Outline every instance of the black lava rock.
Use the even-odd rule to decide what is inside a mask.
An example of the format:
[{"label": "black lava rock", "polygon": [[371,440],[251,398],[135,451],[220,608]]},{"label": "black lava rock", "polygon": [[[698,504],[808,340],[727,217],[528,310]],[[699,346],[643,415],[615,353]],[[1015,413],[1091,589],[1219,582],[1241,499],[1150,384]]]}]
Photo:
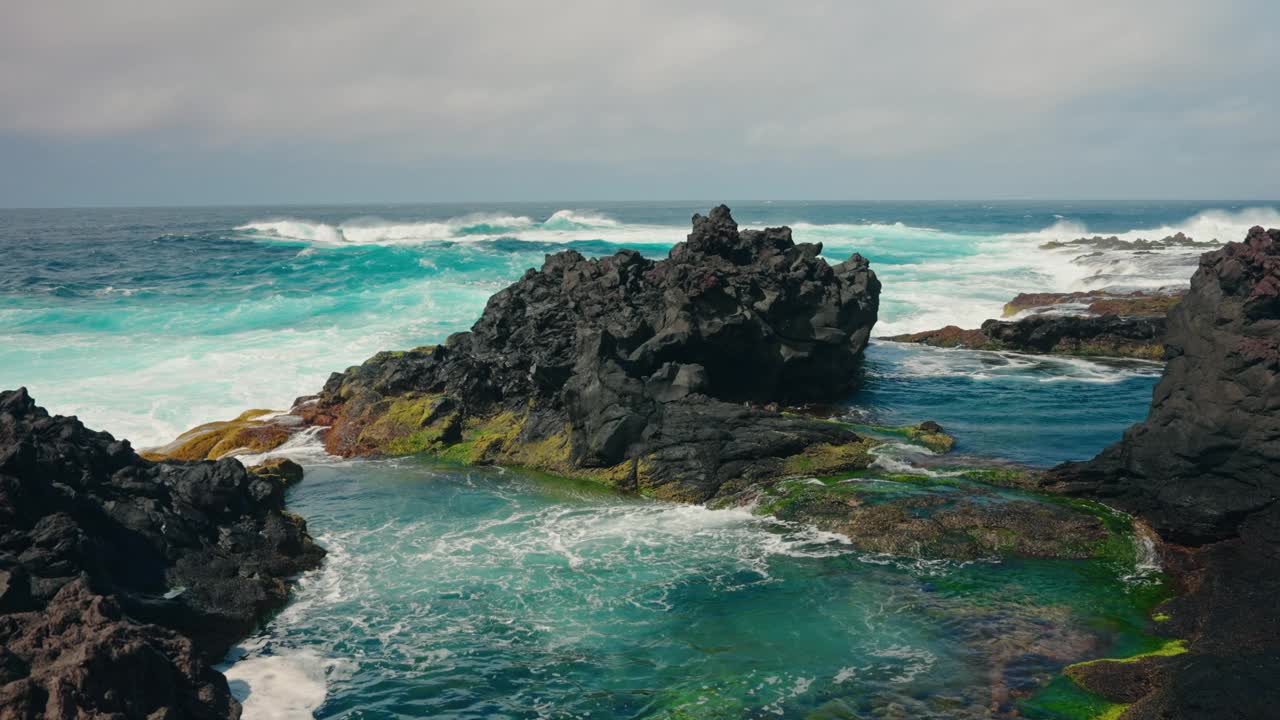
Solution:
[{"label": "black lava rock", "polygon": [[1184,300],[1168,313],[1167,368],[1155,391],[1147,419],[1126,431],[1124,438],[1090,462],[1064,465],[1056,470],[1051,479],[1086,488],[1147,519],[1163,536],[1182,544],[1198,544],[1237,536],[1241,521],[1280,498],[1280,231],[1254,227],[1246,239],[1205,255]]},{"label": "black lava rock", "polygon": [[[325,442],[331,452],[347,455],[387,451],[389,435],[378,422],[395,411],[394,399],[419,395],[444,396],[422,414],[418,427],[439,426],[431,439],[445,445],[460,441],[468,420],[507,410],[522,417],[518,441],[527,445],[568,431],[573,468],[606,468],[644,461],[649,487],[666,486],[669,496],[705,500],[727,481],[779,473],[779,460],[815,444],[857,442],[857,435],[831,424],[784,416],[761,406],[837,399],[857,388],[862,355],[877,315],[880,284],[864,258],[857,254],[833,266],[820,257],[821,244],[795,244],[787,227],[739,231],[727,208],[719,205],[708,216],[694,215],[692,233],[659,262],[626,250],[604,259],[588,259],[571,250],[548,256],[543,266],[492,297],[470,332],[455,334],[441,347],[377,355],[363,365],[331,377],[319,397],[296,410],[312,423],[332,425]],[[645,485],[636,469],[630,482]]]},{"label": "black lava rock", "polygon": [[283,480],[251,474],[238,461],[153,463],[136,456],[129,443],[88,429],[74,417],[52,417],[22,390],[0,392],[0,649],[0,715],[7,717],[239,717],[239,706],[229,694],[225,679],[211,668],[239,638],[286,601],[289,578],[318,564],[324,552],[312,542],[301,519],[283,512]]},{"label": "black lava rock", "polygon": [[[1185,299],[1169,313],[1168,340],[1169,362],[1154,394],[1148,417],[1091,461],[1058,466],[1047,477],[1059,489],[1100,497],[1142,518],[1174,545],[1165,547],[1166,563],[1184,592],[1162,607],[1164,630],[1186,638],[1188,653],[1138,661],[1159,671],[1149,674],[1154,687],[1125,713],[1126,719],[1272,718],[1280,704],[1280,688],[1272,680],[1280,671],[1280,615],[1275,612],[1275,598],[1280,595],[1280,387],[1280,230],[1254,227],[1245,240],[1204,255]],[[1088,687],[1105,694],[1116,688],[1136,689],[1120,676],[1134,671],[1115,663],[1100,663],[1084,681]],[[1123,692],[1112,699],[1133,701]]]}]

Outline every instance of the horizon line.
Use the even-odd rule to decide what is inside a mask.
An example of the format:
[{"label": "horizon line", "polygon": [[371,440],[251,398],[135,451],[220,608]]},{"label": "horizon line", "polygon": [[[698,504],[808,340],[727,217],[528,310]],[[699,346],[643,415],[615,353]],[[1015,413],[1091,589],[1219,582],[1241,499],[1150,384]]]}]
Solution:
[{"label": "horizon line", "polygon": [[491,199],[408,201],[369,200],[359,201],[212,202],[208,203],[116,204],[82,204],[14,206],[0,205],[0,211],[47,210],[148,210],[173,209],[290,208],[332,208],[377,206],[394,207],[424,207],[458,205],[578,205],[594,203],[617,204],[632,204],[711,205],[740,203],[765,205],[816,204],[901,204],[910,203],[933,204],[1024,203],[1049,202],[1079,203],[1231,203],[1240,205],[1257,204],[1280,204],[1280,197],[1271,199],[1232,197],[1203,198],[1193,197],[1114,197],[1106,198],[1042,196],[1003,198],[902,198],[858,199],[816,198],[794,199],[602,199],[497,200]]}]

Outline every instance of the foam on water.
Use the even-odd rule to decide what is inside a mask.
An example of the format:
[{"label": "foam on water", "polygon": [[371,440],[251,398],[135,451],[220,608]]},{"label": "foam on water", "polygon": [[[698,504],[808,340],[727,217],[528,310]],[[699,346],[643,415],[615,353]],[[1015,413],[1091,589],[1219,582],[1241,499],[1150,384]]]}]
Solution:
[{"label": "foam on water", "polygon": [[601,213],[563,209],[553,213],[543,221],[536,221],[526,216],[470,214],[440,222],[392,222],[373,217],[357,218],[337,224],[295,219],[259,220],[236,227],[249,239],[302,242],[322,247],[381,245],[420,245],[431,241],[480,242],[511,238],[532,242],[561,244],[597,240],[623,245],[673,244],[683,238],[688,230],[670,226],[622,223]]},{"label": "foam on water", "polygon": [[233,696],[243,704],[242,717],[248,720],[310,720],[325,700],[328,670],[332,665],[313,651],[302,650],[276,655],[257,656],[234,663],[224,670]]}]

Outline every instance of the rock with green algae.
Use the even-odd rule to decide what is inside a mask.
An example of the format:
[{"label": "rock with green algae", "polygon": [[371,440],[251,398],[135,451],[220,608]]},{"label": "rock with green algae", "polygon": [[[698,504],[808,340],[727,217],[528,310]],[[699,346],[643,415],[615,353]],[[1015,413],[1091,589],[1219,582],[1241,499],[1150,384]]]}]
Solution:
[{"label": "rock with green algae", "polygon": [[249,468],[250,472],[260,477],[274,480],[278,482],[282,488],[287,488],[303,480],[304,470],[299,464],[287,458],[277,457],[267,459]]},{"label": "rock with green algae", "polygon": [[1022,494],[1013,495],[956,477],[937,477],[867,472],[851,477],[797,478],[780,481],[735,498],[736,503],[754,499],[755,512],[841,534],[862,551],[903,556],[965,560],[1006,557],[1077,559],[1111,559],[1129,549],[1129,560],[1133,541],[1126,526],[1109,522],[1095,508]]},{"label": "rock with green algae", "polygon": [[951,435],[938,423],[934,421],[925,421],[915,425],[893,426],[865,425],[854,423],[842,423],[854,431],[890,436],[897,436],[924,447],[937,454],[944,454],[949,452],[954,448],[956,441],[955,437]]},{"label": "rock with green algae", "polygon": [[[1106,684],[1149,689],[1124,714],[1125,719],[1274,717],[1280,704],[1280,617],[1273,604],[1280,591],[1280,475],[1275,471],[1280,459],[1280,267],[1280,230],[1256,227],[1241,241],[1203,255],[1187,296],[1169,315],[1170,360],[1154,394],[1149,416],[1091,461],[1061,465],[1047,473],[1047,481],[1061,491],[1100,497],[1146,521],[1164,540],[1161,557],[1183,592],[1161,607],[1160,631],[1186,639],[1186,652],[1169,657],[1143,658],[1137,664],[1153,666],[1143,683],[1106,680]],[[1078,675],[1093,687],[1109,673],[1136,674],[1131,664],[1097,663]]]},{"label": "rock with green algae", "polygon": [[168,444],[141,452],[141,456],[149,460],[212,460],[238,453],[262,453],[273,449],[286,442],[299,425],[297,418],[286,416],[271,410],[255,409],[246,411],[233,420],[210,422],[187,431]]},{"label": "rock with green algae", "polygon": [[293,412],[307,424],[327,426],[326,448],[339,456],[424,453],[462,462],[521,466],[568,476],[592,478],[655,496],[686,501],[705,501],[723,490],[804,472],[832,472],[868,465],[867,441],[851,429],[767,409],[768,405],[826,399],[855,389],[862,357],[878,308],[879,282],[861,255],[833,265],[821,257],[821,245],[794,243],[789,229],[739,230],[726,207],[693,218],[693,232],[662,261],[649,260],[632,251],[590,260],[571,250],[548,256],[544,265],[493,297],[470,332],[454,334],[443,346],[379,354],[362,365],[331,376],[320,394],[299,404]]}]

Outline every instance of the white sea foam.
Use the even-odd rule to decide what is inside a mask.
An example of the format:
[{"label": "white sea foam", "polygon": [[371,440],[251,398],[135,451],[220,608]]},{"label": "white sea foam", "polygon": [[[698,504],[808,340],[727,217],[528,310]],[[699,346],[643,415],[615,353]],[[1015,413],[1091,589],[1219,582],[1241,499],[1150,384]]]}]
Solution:
[{"label": "white sea foam", "polygon": [[251,467],[271,458],[285,458],[304,464],[318,464],[335,462],[339,459],[325,451],[322,438],[326,428],[322,427],[309,427],[295,433],[283,444],[271,450],[261,453],[232,453],[245,467]]},{"label": "white sea foam", "polygon": [[309,720],[325,700],[327,693],[327,680],[330,676],[350,671],[343,667],[346,663],[324,658],[313,650],[286,650],[275,654],[250,656],[232,664],[224,670],[233,695],[243,704],[243,720]]},{"label": "white sea foam", "polygon": [[880,377],[904,378],[965,377],[980,381],[1007,380],[1031,382],[1076,382],[1110,384],[1141,376],[1158,376],[1163,368],[1159,363],[1136,360],[1107,361],[1061,356],[1031,355],[1008,352],[976,351],[911,345],[912,352],[891,367],[880,367],[872,371]]},{"label": "white sea foam", "polygon": [[[971,252],[949,257],[926,258],[913,265],[876,265],[885,283],[883,304],[890,309],[875,327],[878,335],[893,335],[956,325],[972,329],[988,318],[999,317],[1007,301],[1020,292],[1064,292],[1106,288],[1122,290],[1186,287],[1205,247],[1167,247],[1137,254],[1131,250],[1101,250],[1084,245],[1047,250],[1041,246],[1052,241],[1065,242],[1094,235],[1115,236],[1124,241],[1157,240],[1181,232],[1199,242],[1241,240],[1253,225],[1274,226],[1280,223],[1280,211],[1272,207],[1256,207],[1236,210],[1205,210],[1179,223],[1117,232],[1095,232],[1081,223],[1062,219],[1038,231],[981,236],[940,233],[914,228],[906,230],[920,241],[953,242],[967,238],[975,243]],[[867,244],[870,256],[875,256],[876,239]]]},{"label": "white sea foam", "polygon": [[302,219],[272,219],[249,222],[236,228],[251,239],[302,242],[321,247],[384,245],[417,245],[428,242],[475,242],[509,238],[534,242],[553,243],[600,240],[621,244],[671,244],[682,239],[687,231],[679,227],[656,225],[627,225],[600,213],[565,209],[557,211],[542,222],[523,216],[499,214],[471,214],[441,221],[395,222],[373,217],[355,218],[336,225]]}]

